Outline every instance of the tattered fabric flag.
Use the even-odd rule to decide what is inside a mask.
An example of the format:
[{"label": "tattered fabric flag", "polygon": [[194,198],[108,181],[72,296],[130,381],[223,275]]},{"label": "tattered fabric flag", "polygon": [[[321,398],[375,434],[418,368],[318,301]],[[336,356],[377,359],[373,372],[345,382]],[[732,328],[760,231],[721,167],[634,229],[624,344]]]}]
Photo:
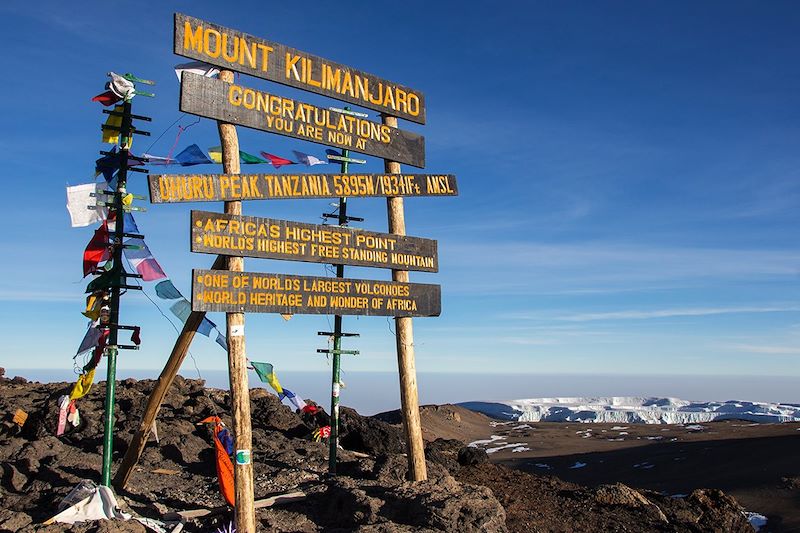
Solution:
[{"label": "tattered fabric flag", "polygon": [[[133,215],[129,213],[125,213],[125,217],[123,219],[125,222],[125,233],[139,233],[139,226],[136,225],[136,220],[134,220]],[[109,225],[109,229],[114,227],[112,221],[112,225]]]},{"label": "tattered fabric flag", "polygon": [[105,291],[121,284],[121,275],[113,271],[106,271],[93,279],[86,287],[86,293],[93,293],[101,290]]},{"label": "tattered fabric flag", "polygon": [[239,152],[241,161],[244,164],[263,164],[268,162],[263,159],[248,153],[241,151]]},{"label": "tattered fabric flag", "polygon": [[284,388],[282,394],[279,394],[279,399],[282,400],[286,398],[294,405],[297,410],[302,410],[307,406],[303,399],[296,395],[288,389]]},{"label": "tattered fabric flag", "polygon": [[111,126],[111,128],[107,128],[105,127],[101,128],[102,132],[102,142],[114,144],[118,144],[119,140],[119,129],[122,124],[122,118],[121,114],[124,108],[123,106],[119,105],[114,107],[113,111],[121,113],[119,114],[121,115],[109,114],[104,126]]},{"label": "tattered fabric flag", "polygon": [[[74,186],[66,187],[67,202],[66,206],[71,220],[71,227],[84,227],[103,220],[106,218],[107,209],[97,207],[97,198],[92,196],[102,192],[105,188],[105,184],[90,183]],[[98,208],[90,210],[90,206]]]},{"label": "tattered fabric flag", "polygon": [[225,350],[227,351],[228,350],[228,346],[226,337],[221,333],[218,333],[217,338],[216,336],[215,342],[219,345]]},{"label": "tattered fabric flag", "polygon": [[169,300],[177,299],[182,297],[181,293],[177,289],[174,285],[171,280],[167,279],[156,284],[155,289],[156,294],[159,298]]},{"label": "tattered fabric flag", "polygon": [[182,166],[191,166],[201,164],[213,164],[213,161],[209,159],[207,155],[203,153],[197,144],[192,144],[175,156],[175,160]]},{"label": "tattered fabric flag", "polygon": [[[267,163],[269,162],[258,157],[240,150],[239,153],[241,163],[246,164],[260,164]],[[210,147],[208,151],[208,155],[213,162],[220,164],[222,163],[222,152],[220,146]]]},{"label": "tattered fabric flag", "polygon": [[313,440],[317,442],[330,437],[331,429],[329,425],[328,426],[324,426],[316,429],[312,434]]},{"label": "tattered fabric flag", "polygon": [[216,146],[208,148],[208,155],[213,162],[218,164],[222,164],[222,157],[221,146]]},{"label": "tattered fabric flag", "polygon": [[92,321],[96,321],[100,317],[101,309],[105,303],[105,291],[99,291],[91,294],[86,299],[86,310],[81,313]]},{"label": "tattered fabric flag", "polygon": [[[106,155],[96,160],[95,172],[98,174],[102,173],[107,182],[111,183],[114,175],[119,168],[119,161],[117,155],[117,147],[115,146],[108,152],[112,155]],[[130,157],[127,162],[128,166],[142,166],[144,163],[138,159],[134,159],[134,154],[128,154],[133,157]]]},{"label": "tattered fabric flag", "polygon": [[108,76],[112,79],[106,84],[106,88],[121,99],[129,99],[133,97],[135,92],[135,87],[133,83],[124,77],[113,72],[108,72]]},{"label": "tattered fabric flag", "polygon": [[219,437],[219,435],[225,428],[220,418],[216,416],[209,416],[197,424],[214,423],[213,436],[216,455],[216,467],[220,492],[227,503],[232,506],[235,505],[234,475],[232,462],[230,458],[230,454]]},{"label": "tattered fabric flag", "polygon": [[190,72],[207,77],[212,78],[218,76],[220,69],[205,62],[197,61],[189,62],[175,65],[174,69],[179,82],[180,83],[183,72]]},{"label": "tattered fabric flag", "polygon": [[204,318],[199,325],[197,329],[197,332],[205,336],[210,338],[211,332],[217,326],[207,318]]},{"label": "tattered fabric flag", "polygon": [[278,380],[272,364],[260,362],[251,362],[251,364],[261,381],[269,384],[281,398],[284,393],[284,390]]},{"label": "tattered fabric flag", "polygon": [[191,304],[184,298],[180,299],[170,307],[170,311],[183,323],[186,322],[191,312]]},{"label": "tattered fabric flag", "polygon": [[101,330],[93,325],[91,325],[88,329],[75,355],[78,355],[84,353],[97,346],[102,334]]},{"label": "tattered fabric flag", "polygon": [[122,99],[109,90],[95,96],[90,100],[98,102],[107,107],[112,105],[122,100]]},{"label": "tattered fabric flag", "polygon": [[84,277],[93,271],[101,261],[104,261],[110,258],[108,224],[104,221],[102,225],[95,231],[94,235],[88,244],[83,255],[83,273]]},{"label": "tattered fabric flag", "polygon": [[312,155],[293,150],[298,162],[307,166],[311,166],[325,164],[329,164],[329,161],[324,161]]},{"label": "tattered fabric flag", "polygon": [[296,162],[271,154],[261,151],[260,153],[264,158],[268,159],[271,164],[277,169],[283,166],[296,164]]},{"label": "tattered fabric flag", "polygon": [[139,326],[135,326],[132,331],[131,338],[131,342],[138,346],[141,344],[141,336],[140,338],[141,329]]},{"label": "tattered fabric flag", "polygon": [[170,165],[177,164],[177,160],[170,158],[161,156],[157,156],[147,153],[143,153],[141,156],[146,159],[148,165]]},{"label": "tattered fabric flag", "polygon": [[[166,274],[153,256],[143,239],[136,238],[125,241],[125,245],[124,252],[126,257],[141,276],[144,281],[155,281],[167,278]],[[134,246],[137,248],[130,248],[127,246]]]},{"label": "tattered fabric flag", "polygon": [[95,369],[93,368],[80,375],[80,376],[74,385],[68,399],[72,400],[76,400],[86,395],[90,391],[93,381],[95,373]]},{"label": "tattered fabric flag", "polygon": [[70,399],[68,395],[64,395],[59,398],[58,402],[59,410],[59,414],[56,435],[59,436],[63,435],[65,431],[69,407],[70,403]]}]

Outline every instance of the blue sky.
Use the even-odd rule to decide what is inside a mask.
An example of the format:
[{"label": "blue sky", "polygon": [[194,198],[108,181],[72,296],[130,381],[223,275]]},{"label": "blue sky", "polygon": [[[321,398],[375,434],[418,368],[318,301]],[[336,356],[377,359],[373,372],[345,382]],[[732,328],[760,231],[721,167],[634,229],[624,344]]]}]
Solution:
[{"label": "blue sky", "polygon": [[[5,260],[0,268],[0,326],[5,340],[0,367],[68,368],[85,329],[81,256],[93,228],[70,229],[63,187],[91,181],[100,141],[101,106],[88,100],[103,89],[106,71],[129,72],[158,81],[156,99],[135,98],[135,112],[151,116],[153,137],[137,139],[134,150],[167,155],[180,125],[196,121],[178,112],[178,84],[171,67],[185,59],[172,55],[172,12],[179,11],[320,55],[425,92],[429,122],[423,126],[401,121],[401,127],[426,136],[427,170],[458,175],[460,197],[406,199],[408,234],[439,240],[440,273],[411,275],[412,280],[443,285],[443,316],[415,320],[417,362],[420,372],[460,372],[775,375],[800,377],[800,66],[800,6],[791,2],[525,2],[518,5],[407,1],[397,13],[383,2],[240,2],[235,9],[222,2],[76,3],[4,2],[0,7],[6,77],[0,101],[5,192],[0,199]],[[326,317],[247,315],[248,356],[287,370],[324,370],[328,363],[315,351],[326,344],[315,332],[329,328]],[[136,217],[151,249],[180,290],[189,295],[190,268],[207,268],[213,257],[189,252],[189,209],[222,210],[219,204],[146,205],[149,211]],[[162,367],[177,333],[148,300],[134,295],[124,300],[123,321],[142,325],[142,351],[122,353],[120,370]],[[346,317],[345,329],[363,334],[345,346],[363,353],[344,362],[347,370],[391,370],[396,367],[390,320]],[[246,202],[244,213],[317,223],[327,201]],[[240,128],[241,149],[290,156],[292,148],[322,156],[322,146]],[[354,199],[349,213],[366,218],[364,229],[387,231],[384,200]],[[201,369],[225,369],[225,354],[215,344],[200,336],[191,349]],[[324,275],[323,266],[247,259],[246,270]],[[214,123],[206,118],[183,133],[178,150],[194,142],[205,148],[219,144]],[[341,103],[243,76],[242,83],[326,106]],[[389,279],[388,270],[347,268],[351,277]],[[146,194],[144,179],[137,175],[129,183],[134,192]],[[371,157],[362,170],[381,172],[382,162]],[[224,327],[223,314],[210,317]]]}]

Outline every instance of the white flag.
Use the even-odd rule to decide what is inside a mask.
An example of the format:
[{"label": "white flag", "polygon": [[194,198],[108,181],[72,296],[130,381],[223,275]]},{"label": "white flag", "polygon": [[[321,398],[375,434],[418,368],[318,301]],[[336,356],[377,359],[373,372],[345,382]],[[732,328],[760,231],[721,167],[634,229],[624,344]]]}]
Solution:
[{"label": "white flag", "polygon": [[182,73],[186,71],[198,74],[207,77],[214,77],[218,75],[220,71],[218,68],[200,61],[194,61],[175,65],[174,69],[177,77],[180,83]]},{"label": "white flag", "polygon": [[323,164],[328,164],[328,161],[321,160],[314,156],[293,150],[293,152],[296,156],[299,162],[307,166],[311,166]]},{"label": "white flag", "polygon": [[[91,197],[92,193],[99,194],[105,189],[106,183],[99,184],[91,183],[66,188],[67,200],[66,206],[70,216],[72,227],[84,227],[106,219],[107,213],[105,208],[97,206],[98,197]],[[88,209],[91,205],[94,209]]]}]

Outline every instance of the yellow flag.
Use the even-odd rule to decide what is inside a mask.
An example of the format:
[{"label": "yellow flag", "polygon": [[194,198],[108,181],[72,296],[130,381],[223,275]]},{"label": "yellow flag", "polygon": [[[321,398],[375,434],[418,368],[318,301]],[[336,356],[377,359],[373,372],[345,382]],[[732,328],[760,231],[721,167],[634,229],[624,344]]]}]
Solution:
[{"label": "yellow flag", "polygon": [[[118,144],[119,136],[119,130],[103,128],[102,131],[102,142],[114,144]],[[118,115],[109,115],[105,125],[110,126],[121,127],[122,117]],[[123,106],[115,106],[113,111],[121,113],[123,110]]]},{"label": "yellow flag", "polygon": [[86,395],[90,390],[92,385],[95,372],[94,367],[80,376],[74,386],[69,396],[70,400],[78,399]]}]

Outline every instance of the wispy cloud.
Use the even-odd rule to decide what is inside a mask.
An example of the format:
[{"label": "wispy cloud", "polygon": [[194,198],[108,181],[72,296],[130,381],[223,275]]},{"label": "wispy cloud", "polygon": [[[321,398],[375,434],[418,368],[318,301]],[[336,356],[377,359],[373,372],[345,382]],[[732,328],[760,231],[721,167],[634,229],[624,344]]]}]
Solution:
[{"label": "wispy cloud", "polygon": [[800,348],[796,345],[787,346],[781,345],[765,345],[743,344],[732,344],[726,346],[726,348],[738,351],[750,353],[770,355],[800,355]]},{"label": "wispy cloud", "polygon": [[602,320],[638,320],[658,318],[717,315],[726,314],[756,313],[795,312],[800,311],[800,306],[785,305],[785,306],[753,307],[718,307],[696,308],[680,308],[649,310],[632,310],[592,313],[583,313],[561,316],[559,320],[578,322]]}]

